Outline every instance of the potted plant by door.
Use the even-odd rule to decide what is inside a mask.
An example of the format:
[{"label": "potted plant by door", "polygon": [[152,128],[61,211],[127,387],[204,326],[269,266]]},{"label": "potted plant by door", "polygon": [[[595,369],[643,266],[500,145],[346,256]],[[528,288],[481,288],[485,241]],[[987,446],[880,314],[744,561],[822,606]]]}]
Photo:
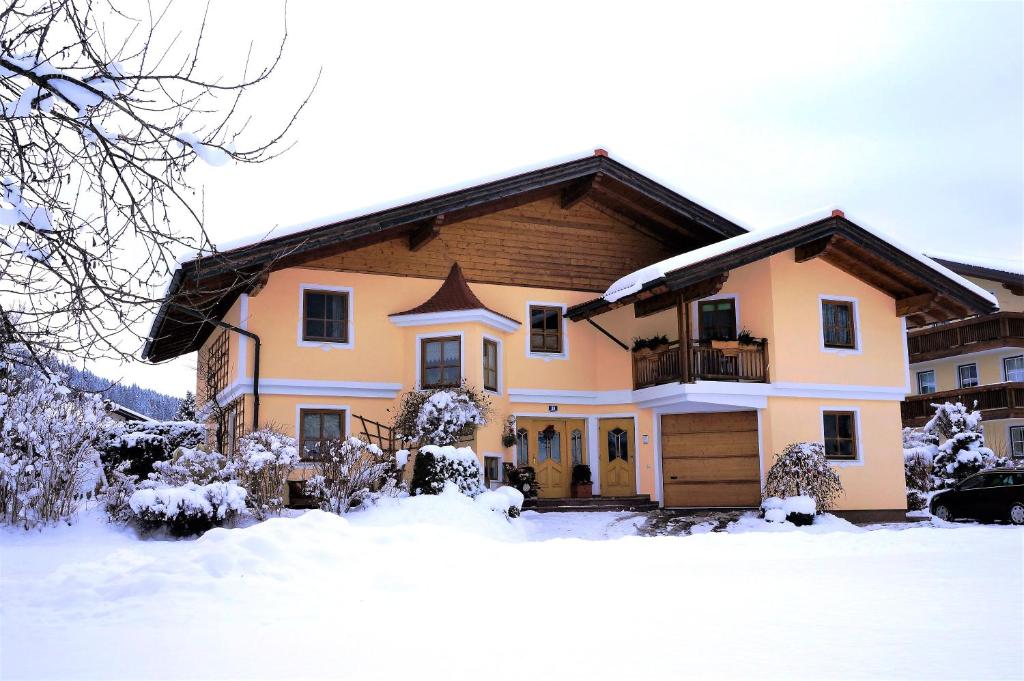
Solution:
[{"label": "potted plant by door", "polygon": [[743,328],[737,336],[737,341],[740,346],[749,346],[762,347],[765,343],[765,338],[758,338],[753,336],[749,329]]},{"label": "potted plant by door", "polygon": [[572,470],[572,475],[571,494],[572,498],[591,498],[593,486],[591,476],[591,471],[589,465],[583,464],[576,464]]}]

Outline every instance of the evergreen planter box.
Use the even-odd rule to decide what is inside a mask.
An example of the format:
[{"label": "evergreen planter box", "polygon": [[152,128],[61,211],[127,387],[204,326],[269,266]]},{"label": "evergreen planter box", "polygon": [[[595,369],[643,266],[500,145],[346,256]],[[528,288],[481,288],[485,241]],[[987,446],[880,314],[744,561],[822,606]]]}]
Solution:
[{"label": "evergreen planter box", "polygon": [[593,495],[593,485],[591,481],[586,483],[573,483],[571,486],[571,494],[572,498],[577,498],[581,499],[586,498],[591,498]]}]

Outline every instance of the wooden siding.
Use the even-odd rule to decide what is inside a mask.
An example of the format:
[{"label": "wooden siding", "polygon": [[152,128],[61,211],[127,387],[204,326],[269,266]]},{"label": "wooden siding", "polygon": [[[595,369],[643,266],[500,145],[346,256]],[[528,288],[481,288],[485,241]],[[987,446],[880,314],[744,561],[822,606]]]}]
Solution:
[{"label": "wooden siding", "polygon": [[719,507],[756,506],[760,501],[760,473],[756,411],[719,413],[664,415],[662,419],[662,450],[664,493],[665,507]]},{"label": "wooden siding", "polygon": [[474,282],[584,291],[602,292],[615,280],[632,271],[675,254],[674,249],[598,209],[588,198],[564,211],[556,198],[550,198],[440,228],[440,235],[415,252],[410,251],[407,238],[399,238],[312,261],[302,266],[311,268],[444,279],[453,262],[459,262],[468,281]]}]

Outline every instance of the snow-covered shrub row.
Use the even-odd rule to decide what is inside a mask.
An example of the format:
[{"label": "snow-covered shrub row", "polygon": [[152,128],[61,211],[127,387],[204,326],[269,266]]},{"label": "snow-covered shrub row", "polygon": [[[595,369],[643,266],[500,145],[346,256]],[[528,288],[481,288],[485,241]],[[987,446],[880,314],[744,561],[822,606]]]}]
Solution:
[{"label": "snow-covered shrub row", "polygon": [[[25,355],[25,363],[8,359],[0,361],[0,522],[29,528],[36,525],[68,520],[74,515],[83,499],[90,494],[100,472],[99,453],[95,445],[106,420],[102,402],[97,396],[70,391],[61,370],[54,362],[48,375]],[[4,356],[14,358],[24,355],[16,347],[6,346]]]},{"label": "snow-covered shrub row", "polygon": [[396,458],[386,454],[377,446],[352,437],[342,440],[331,441],[325,444],[321,457],[313,462],[315,474],[305,484],[305,492],[317,500],[322,510],[338,514],[372,503],[379,498],[397,496],[400,490]]},{"label": "snow-covered shrub row", "polygon": [[982,417],[980,411],[969,409],[961,403],[935,404],[936,413],[924,428],[925,432],[943,438],[943,442],[938,446],[932,462],[931,489],[938,490],[950,488],[970,476],[988,467],[1006,465],[1007,460],[997,458],[992,450],[985,446],[983,431],[981,425]]},{"label": "snow-covered shrub row", "polygon": [[235,456],[228,466],[230,472],[247,491],[246,504],[253,516],[262,520],[270,515],[279,513],[283,506],[288,476],[300,459],[295,439],[271,428],[266,427],[245,435],[238,439]]},{"label": "snow-covered shrub row", "polygon": [[813,497],[806,495],[798,495],[785,498],[775,497],[769,497],[762,502],[761,509],[765,520],[769,522],[790,522],[798,526],[804,526],[813,524],[816,511],[816,502]]},{"label": "snow-covered shrub row", "polygon": [[457,388],[452,388],[410,391],[404,394],[393,424],[396,433],[401,439],[421,444],[430,444],[443,446],[454,445],[472,436],[474,429],[487,424],[491,411],[490,400],[483,392],[464,384]]},{"label": "snow-covered shrub row", "polygon": [[448,484],[452,484],[467,496],[477,496],[482,490],[483,471],[478,458],[471,447],[463,447],[426,445],[420,448],[416,456],[410,488],[413,495],[428,494],[440,494]]},{"label": "snow-covered shrub row", "polygon": [[494,490],[485,490],[475,497],[475,502],[484,506],[492,511],[504,514],[507,518],[515,518],[520,516],[524,498],[523,494],[515,488],[507,486],[501,486]]},{"label": "snow-covered shrub row", "polygon": [[906,497],[908,510],[920,510],[926,507],[931,489],[931,480],[933,460],[938,449],[938,435],[923,429],[903,428],[903,450],[905,470]]},{"label": "snow-covered shrub row", "polygon": [[190,484],[204,485],[212,482],[225,480],[231,477],[230,472],[226,470],[226,457],[218,452],[205,450],[200,448],[181,447],[174,451],[169,460],[154,462],[152,472],[142,486],[157,487],[168,486],[172,487]]},{"label": "snow-covered shrub row", "polygon": [[763,494],[765,498],[778,497],[784,499],[788,497],[807,496],[815,499],[817,513],[831,509],[843,491],[841,480],[828,461],[822,443],[814,442],[802,442],[788,445],[771,466],[766,476],[765,488]]},{"label": "snow-covered shrub row", "polygon": [[135,517],[145,530],[165,528],[174,536],[188,536],[202,533],[233,518],[245,509],[246,490],[232,481],[218,481],[200,485],[191,482],[176,486],[158,486],[136,490],[129,499],[129,506]]},{"label": "snow-covered shrub row", "polygon": [[109,477],[110,471],[127,462],[123,472],[144,480],[153,470],[154,462],[167,460],[178,447],[196,448],[206,440],[206,427],[202,424],[189,421],[132,421],[118,422],[110,421],[99,446],[105,468]]}]

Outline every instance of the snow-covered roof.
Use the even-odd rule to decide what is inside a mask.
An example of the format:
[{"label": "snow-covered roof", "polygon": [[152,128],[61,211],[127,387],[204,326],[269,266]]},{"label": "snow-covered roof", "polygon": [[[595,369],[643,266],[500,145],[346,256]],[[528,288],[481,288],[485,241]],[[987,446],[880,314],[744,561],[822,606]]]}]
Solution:
[{"label": "snow-covered roof", "polygon": [[[790,222],[770,228],[749,232],[663,260],[630,273],[613,283],[602,296],[607,302],[614,302],[640,291],[646,284],[663,278],[668,274],[762,242],[789,233],[797,233],[817,223],[807,222],[802,218],[797,223]],[[856,226],[886,242],[945,277],[996,305],[998,301],[992,294],[914,249],[898,243],[888,235],[857,221]],[[835,210],[833,216],[845,217],[841,211]]]},{"label": "snow-covered roof", "polygon": [[949,253],[929,250],[926,255],[931,258],[974,267],[995,270],[1024,277],[1024,258],[1005,258],[989,256],[978,256]]}]

